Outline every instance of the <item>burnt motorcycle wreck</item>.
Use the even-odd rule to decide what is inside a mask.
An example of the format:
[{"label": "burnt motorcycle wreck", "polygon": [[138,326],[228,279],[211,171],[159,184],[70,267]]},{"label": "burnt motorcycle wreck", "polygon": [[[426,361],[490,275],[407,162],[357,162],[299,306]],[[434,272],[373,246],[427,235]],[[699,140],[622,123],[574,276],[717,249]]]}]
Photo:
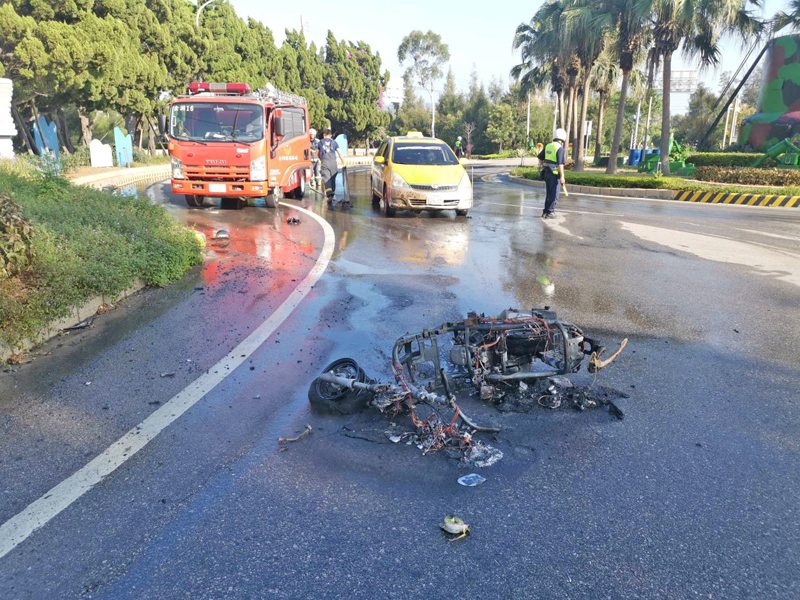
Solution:
[{"label": "burnt motorcycle wreck", "polygon": [[563,376],[579,372],[587,355],[589,373],[596,373],[612,362],[627,344],[625,339],[617,352],[603,360],[605,348],[575,325],[559,320],[555,312],[546,307],[525,312],[510,309],[493,318],[471,312],[464,321],[449,323],[398,339],[393,348],[391,365],[396,383],[379,383],[369,378],[353,359],[340,359],[329,365],[311,385],[308,398],[314,407],[344,414],[351,413],[370,405],[394,415],[408,413],[417,430],[416,441],[424,453],[445,449],[455,450],[470,458],[480,466],[489,466],[499,452],[471,438],[477,432],[498,433],[499,428],[477,425],[456,402],[456,393],[472,387],[481,400],[503,404],[508,398],[529,398],[533,404],[550,408],[569,405],[580,410],[606,404],[612,414],[622,419],[622,412],[606,397],[576,388]]}]

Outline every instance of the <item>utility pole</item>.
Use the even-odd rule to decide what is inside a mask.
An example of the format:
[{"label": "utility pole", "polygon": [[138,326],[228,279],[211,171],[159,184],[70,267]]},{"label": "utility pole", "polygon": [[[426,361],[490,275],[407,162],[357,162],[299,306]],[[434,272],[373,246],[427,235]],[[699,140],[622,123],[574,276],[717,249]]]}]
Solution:
[{"label": "utility pole", "polygon": [[529,145],[530,141],[530,116],[531,94],[528,90],[527,99],[527,110],[526,133],[526,145]]},{"label": "utility pole", "polygon": [[721,144],[721,148],[723,151],[726,146],[726,142],[728,138],[729,125],[730,119],[731,107],[729,106],[726,112],[726,116],[723,136]]},{"label": "utility pole", "polygon": [[736,137],[736,131],[737,121],[739,110],[740,101],[738,96],[737,96],[734,103],[730,130],[730,134],[729,145],[733,144]]},{"label": "utility pole", "polygon": [[638,144],[638,133],[640,121],[641,110],[642,98],[640,97],[638,102],[634,133],[632,134],[630,149],[637,148]]},{"label": "utility pole", "polygon": [[[199,6],[196,16],[196,27],[198,27],[199,29],[200,23],[200,17],[203,10],[210,4],[216,0],[206,0],[203,4]],[[201,0],[198,0],[198,5],[200,1]]]},{"label": "utility pole", "polygon": [[431,137],[435,137],[435,114],[436,108],[434,98],[434,84],[433,79],[431,79],[430,86],[431,111],[432,122],[431,125]]},{"label": "utility pole", "polygon": [[554,111],[553,118],[552,135],[555,136],[555,133],[557,124],[558,110],[558,95],[553,91],[554,99]]}]

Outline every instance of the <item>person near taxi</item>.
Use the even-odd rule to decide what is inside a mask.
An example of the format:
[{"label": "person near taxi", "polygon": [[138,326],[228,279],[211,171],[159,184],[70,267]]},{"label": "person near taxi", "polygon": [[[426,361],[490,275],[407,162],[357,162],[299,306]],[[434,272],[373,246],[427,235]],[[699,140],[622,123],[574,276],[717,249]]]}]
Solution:
[{"label": "person near taxi", "polygon": [[336,184],[335,180],[338,172],[337,155],[344,166],[344,158],[340,151],[338,143],[332,138],[332,132],[329,128],[323,131],[323,138],[320,142],[318,152],[321,164],[321,173],[322,181],[325,187],[325,192],[329,201],[332,201],[334,197]]},{"label": "person near taxi", "polygon": [[455,143],[455,152],[456,156],[460,159],[464,156],[463,145],[461,136],[458,136],[458,137]]},{"label": "person near taxi", "polygon": [[312,176],[311,183],[311,188],[321,188],[321,181],[319,151],[320,141],[317,137],[317,131],[312,128],[309,131],[311,143]]},{"label": "person near taxi", "polygon": [[565,129],[559,128],[555,133],[553,141],[546,145],[538,157],[542,173],[546,186],[546,198],[542,218],[555,218],[555,207],[557,203],[560,189],[565,185],[564,167],[565,163],[565,151],[564,146],[567,136]]}]

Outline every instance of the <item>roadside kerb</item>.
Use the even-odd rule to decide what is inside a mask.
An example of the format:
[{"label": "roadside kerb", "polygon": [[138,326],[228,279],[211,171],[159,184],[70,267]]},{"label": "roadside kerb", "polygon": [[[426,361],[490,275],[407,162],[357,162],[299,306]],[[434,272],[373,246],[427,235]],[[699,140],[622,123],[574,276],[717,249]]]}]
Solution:
[{"label": "roadside kerb", "polygon": [[122,186],[149,181],[155,181],[169,178],[171,174],[171,168],[170,164],[161,164],[151,166],[123,169],[80,177],[71,181],[72,184],[99,188],[111,186]]},{"label": "roadside kerb", "polygon": [[[621,198],[636,198],[669,200],[687,202],[789,208],[800,208],[800,196],[790,196],[728,193],[722,192],[703,192],[679,191],[664,189],[632,188],[603,188],[591,186],[570,185],[568,188],[569,194],[606,197],[614,199]],[[541,189],[545,189],[545,182],[509,175],[509,181],[519,184]]]},{"label": "roadside kerb", "polygon": [[64,330],[74,326],[94,316],[103,304],[110,304],[129,297],[145,288],[145,283],[137,279],[131,287],[114,297],[103,295],[91,298],[81,306],[73,308],[72,314],[62,319],[50,323],[36,340],[26,339],[21,342],[18,347],[12,348],[0,341],[0,363],[3,363],[15,354],[28,351],[47,340],[51,339]]}]

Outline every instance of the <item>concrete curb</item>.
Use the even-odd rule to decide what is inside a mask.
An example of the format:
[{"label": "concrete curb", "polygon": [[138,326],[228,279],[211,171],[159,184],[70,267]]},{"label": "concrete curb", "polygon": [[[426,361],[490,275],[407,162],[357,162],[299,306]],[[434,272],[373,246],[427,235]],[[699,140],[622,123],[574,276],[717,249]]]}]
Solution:
[{"label": "concrete curb", "polygon": [[70,182],[76,185],[83,185],[91,187],[100,188],[110,186],[120,186],[152,180],[155,181],[160,179],[169,178],[171,174],[171,168],[170,164],[160,164],[151,166],[143,167],[122,169],[115,171],[100,173],[86,176],[75,179]]},{"label": "concrete curb", "polygon": [[0,363],[4,363],[12,356],[20,352],[25,352],[56,336],[63,330],[76,325],[95,315],[100,307],[105,304],[112,304],[129,297],[145,288],[146,284],[142,280],[137,280],[132,287],[124,291],[115,298],[104,295],[92,298],[82,306],[73,308],[73,314],[62,319],[50,323],[36,340],[25,339],[17,348],[11,348],[0,341]]},{"label": "concrete curb", "polygon": [[[571,194],[592,196],[613,199],[655,199],[686,202],[767,207],[800,208],[800,196],[748,194],[742,194],[718,192],[700,192],[665,190],[659,190],[640,188],[604,188],[587,186],[569,185],[568,190]],[[541,189],[545,188],[545,182],[509,175],[509,181],[519,184]]]}]

